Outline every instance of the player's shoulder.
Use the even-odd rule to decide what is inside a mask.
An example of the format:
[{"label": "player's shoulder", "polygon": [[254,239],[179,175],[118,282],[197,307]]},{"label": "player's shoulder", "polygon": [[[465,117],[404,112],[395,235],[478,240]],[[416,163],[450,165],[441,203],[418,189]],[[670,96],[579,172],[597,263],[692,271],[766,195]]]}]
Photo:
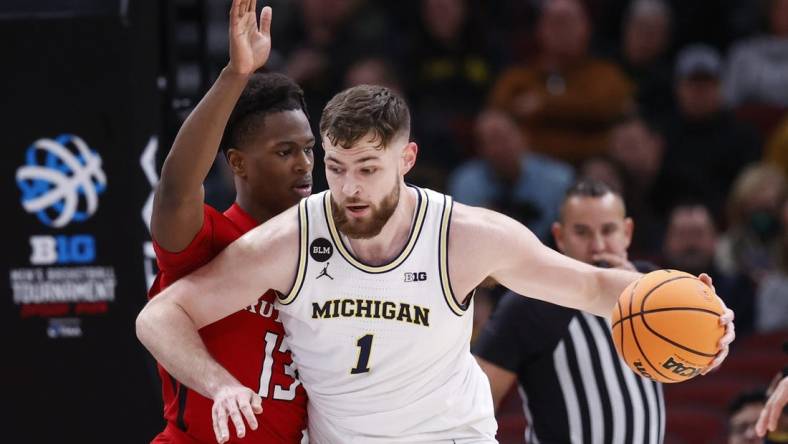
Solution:
[{"label": "player's shoulder", "polygon": [[498,212],[485,208],[467,205],[461,203],[455,202],[451,217],[451,229],[458,235],[472,237],[494,235],[510,229],[514,220]]}]

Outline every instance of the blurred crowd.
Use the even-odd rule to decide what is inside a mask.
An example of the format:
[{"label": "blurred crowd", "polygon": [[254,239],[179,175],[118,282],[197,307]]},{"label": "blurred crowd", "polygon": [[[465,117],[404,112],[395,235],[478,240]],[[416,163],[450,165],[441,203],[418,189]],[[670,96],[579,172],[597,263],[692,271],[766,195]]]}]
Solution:
[{"label": "blurred crowd", "polygon": [[413,112],[413,138],[420,146],[418,167],[407,177],[411,182],[451,194],[460,202],[494,208],[528,225],[546,244],[554,244],[549,232],[566,189],[578,178],[600,179],[622,194],[636,226],[629,258],[649,260],[661,266],[711,274],[718,292],[736,312],[738,335],[788,328],[788,113],[788,0],[526,0],[510,1],[452,0],[273,0],[273,56],[267,68],[288,74],[304,88],[314,129],[324,105],[340,89],[362,83],[385,85],[404,94]]}]

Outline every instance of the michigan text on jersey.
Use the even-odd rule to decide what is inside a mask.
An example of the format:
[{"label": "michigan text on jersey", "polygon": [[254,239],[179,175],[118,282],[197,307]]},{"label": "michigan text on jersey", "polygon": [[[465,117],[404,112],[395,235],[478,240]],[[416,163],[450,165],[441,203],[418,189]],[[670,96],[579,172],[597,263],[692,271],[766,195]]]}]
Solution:
[{"label": "michigan text on jersey", "polygon": [[389,301],[354,299],[335,299],[326,301],[321,305],[313,301],[312,319],[323,319],[343,317],[348,317],[395,320],[429,327],[429,308],[403,303],[397,303]]}]

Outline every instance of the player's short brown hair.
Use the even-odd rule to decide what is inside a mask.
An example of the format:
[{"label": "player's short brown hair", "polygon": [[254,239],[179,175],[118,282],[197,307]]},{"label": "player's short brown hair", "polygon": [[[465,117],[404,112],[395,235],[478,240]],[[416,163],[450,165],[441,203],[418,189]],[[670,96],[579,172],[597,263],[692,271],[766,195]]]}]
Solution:
[{"label": "player's short brown hair", "polygon": [[333,145],[348,148],[352,146],[368,133],[372,132],[375,137],[379,147],[384,147],[397,135],[403,132],[410,136],[410,115],[408,107],[404,99],[393,91],[383,86],[360,85],[345,90],[334,96],[324,108],[320,122],[320,131],[322,136],[328,138]]}]

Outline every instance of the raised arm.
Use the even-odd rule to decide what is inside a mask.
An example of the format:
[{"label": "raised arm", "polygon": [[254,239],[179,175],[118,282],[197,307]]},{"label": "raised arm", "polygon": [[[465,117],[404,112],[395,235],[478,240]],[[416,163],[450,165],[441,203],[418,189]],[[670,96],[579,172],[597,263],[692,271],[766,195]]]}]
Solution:
[{"label": "raised arm", "polygon": [[[627,285],[639,277],[639,273],[622,270],[597,268],[565,256],[543,245],[534,234],[518,222],[504,215],[484,209],[455,204],[452,219],[450,260],[457,257],[450,265],[452,284],[469,293],[485,277],[490,276],[502,285],[522,295],[552,303],[589,312],[606,318],[610,316],[618,297]],[[462,257],[476,257],[473,265],[460,262]]]},{"label": "raised arm", "polygon": [[153,238],[168,251],[180,251],[187,247],[202,226],[204,194],[202,185],[215,159],[227,121],[251,74],[265,63],[269,56],[271,45],[270,35],[271,7],[263,8],[258,28],[253,0],[234,0],[230,14],[230,61],[211,88],[183,124],[162,167],[161,178],[154,195],[151,229]]},{"label": "raised arm", "polygon": [[251,231],[230,245],[212,261],[193,273],[177,281],[148,302],[137,318],[136,329],[139,339],[168,373],[195,391],[214,400],[214,424],[222,429],[216,429],[217,439],[228,438],[227,417],[231,418],[240,437],[244,426],[239,412],[243,413],[252,428],[256,427],[252,406],[259,408],[260,399],[254,392],[243,386],[212,358],[198,334],[198,329],[255,303],[266,290],[271,289],[286,293],[290,290],[297,272],[299,249],[298,208],[291,208]]}]

